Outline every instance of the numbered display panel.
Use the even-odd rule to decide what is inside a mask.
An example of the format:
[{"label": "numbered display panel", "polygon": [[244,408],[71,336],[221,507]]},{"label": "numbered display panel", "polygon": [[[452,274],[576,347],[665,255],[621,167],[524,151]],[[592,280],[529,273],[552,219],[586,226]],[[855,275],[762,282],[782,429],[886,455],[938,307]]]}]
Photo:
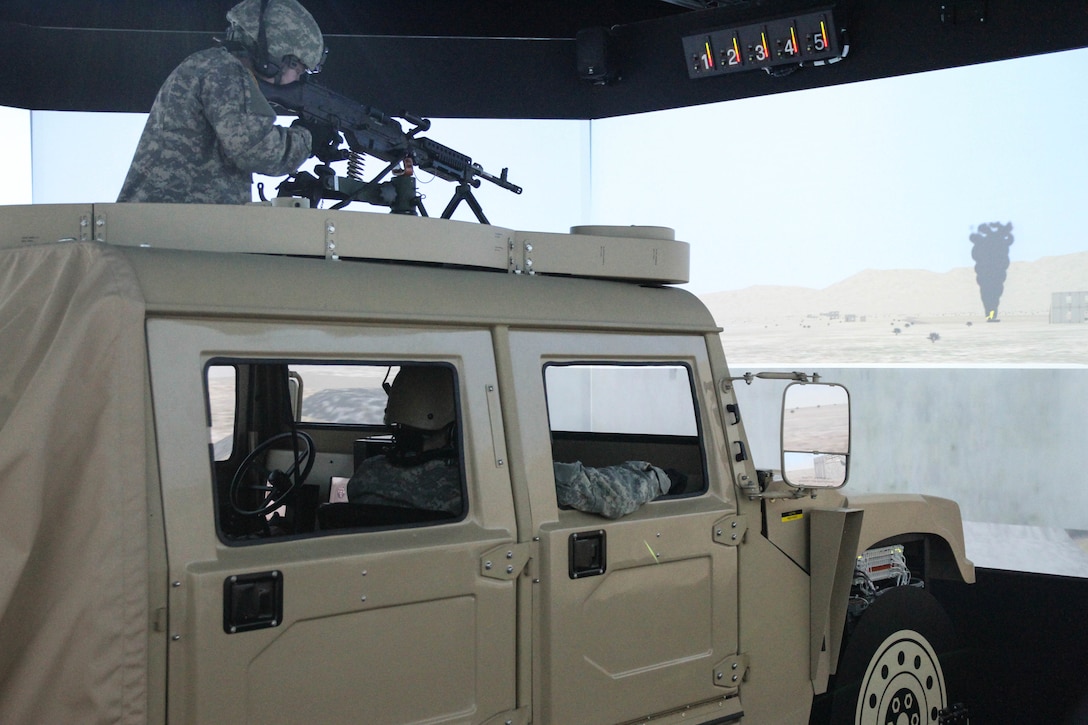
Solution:
[{"label": "numbered display panel", "polygon": [[697,78],[768,67],[829,59],[839,56],[840,52],[830,9],[806,14],[738,27],[714,30],[682,38],[689,77]]}]

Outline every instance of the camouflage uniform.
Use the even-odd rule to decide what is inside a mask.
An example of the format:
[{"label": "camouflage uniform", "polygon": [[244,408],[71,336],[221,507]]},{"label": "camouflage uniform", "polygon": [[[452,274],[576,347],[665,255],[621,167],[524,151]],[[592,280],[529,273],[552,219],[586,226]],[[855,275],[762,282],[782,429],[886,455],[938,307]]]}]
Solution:
[{"label": "camouflage uniform", "polygon": [[375,504],[448,513],[458,515],[463,511],[462,492],[459,468],[457,464],[446,459],[434,459],[412,466],[396,466],[387,457],[379,455],[364,460],[355,472],[347,485],[348,498],[351,503],[362,504]]},{"label": "camouflage uniform", "polygon": [[309,131],[301,127],[284,127],[275,124],[275,113],[261,93],[251,72],[225,48],[211,48],[194,54],[181,63],[163,83],[152,108],[118,199],[119,202],[147,202],[244,204],[252,200],[252,173],[276,176],[293,172],[310,156],[311,140]]},{"label": "camouflage uniform", "polygon": [[612,520],[631,513],[647,502],[670,491],[671,483],[668,474],[663,470],[641,461],[629,461],[622,464],[600,468],[586,467],[580,462],[569,463],[553,462],[553,468],[559,505],[591,513],[598,513]]}]

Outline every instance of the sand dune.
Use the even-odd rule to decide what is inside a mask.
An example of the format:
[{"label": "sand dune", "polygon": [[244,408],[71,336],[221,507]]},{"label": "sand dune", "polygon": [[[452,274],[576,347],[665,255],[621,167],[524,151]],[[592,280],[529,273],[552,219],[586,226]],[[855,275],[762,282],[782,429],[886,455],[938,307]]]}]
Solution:
[{"label": "sand dune", "polygon": [[[973,267],[964,267],[941,273],[924,270],[866,270],[824,289],[796,287],[756,286],[739,290],[712,293],[700,296],[719,322],[771,320],[837,311],[844,315],[891,317],[983,317],[984,311]],[[1034,262],[1011,262],[1000,301],[999,316],[1049,316],[1052,292],[1088,291],[1088,251],[1074,254],[1040,258]]]},{"label": "sand dune", "polygon": [[705,295],[701,297],[721,327],[723,340],[730,362],[826,363],[969,364],[1088,364],[1088,324],[1049,324],[1052,292],[1088,291],[1088,252],[1011,263],[998,309],[999,324],[987,324],[973,267],[958,268],[945,273],[922,270],[867,270],[824,289],[762,286]]}]

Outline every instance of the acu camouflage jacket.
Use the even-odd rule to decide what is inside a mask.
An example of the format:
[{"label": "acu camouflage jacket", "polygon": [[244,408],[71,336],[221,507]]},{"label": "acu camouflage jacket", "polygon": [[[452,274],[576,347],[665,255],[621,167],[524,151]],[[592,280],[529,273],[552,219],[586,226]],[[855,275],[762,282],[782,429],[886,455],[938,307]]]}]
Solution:
[{"label": "acu camouflage jacket", "polygon": [[261,93],[250,71],[224,48],[212,48],[192,54],[171,73],[158,92],[118,199],[119,202],[145,202],[243,204],[252,200],[252,173],[278,176],[294,172],[310,154],[311,139],[308,131],[300,127],[287,128],[275,124],[275,113]]}]

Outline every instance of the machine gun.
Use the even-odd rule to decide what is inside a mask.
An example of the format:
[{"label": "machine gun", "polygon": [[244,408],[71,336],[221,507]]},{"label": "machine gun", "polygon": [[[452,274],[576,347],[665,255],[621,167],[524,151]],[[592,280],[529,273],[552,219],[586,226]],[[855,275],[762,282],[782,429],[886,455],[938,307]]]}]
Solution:
[{"label": "machine gun", "polygon": [[[498,177],[490,174],[468,156],[433,140],[417,135],[430,129],[430,120],[404,113],[396,115],[413,126],[407,133],[396,118],[307,80],[284,85],[276,85],[258,81],[261,91],[271,104],[298,116],[304,123],[330,127],[342,134],[348,145],[348,150],[335,149],[332,154],[323,153],[325,164],[315,168],[316,175],[304,171],[291,176],[278,187],[279,196],[304,196],[314,205],[321,199],[340,200],[333,208],[341,208],[354,201],[389,206],[394,213],[428,215],[415,188],[414,168],[420,168],[457,185],[455,193],[442,214],[442,218],[450,218],[461,201],[467,202],[481,223],[488,223],[480,204],[471,192],[485,180],[520,195],[522,188],[508,181],[506,167]],[[362,155],[372,156],[388,163],[386,168],[369,181],[362,179]],[[344,159],[348,160],[348,176],[339,177],[326,163]],[[381,180],[391,173],[394,178],[386,183]]]}]

